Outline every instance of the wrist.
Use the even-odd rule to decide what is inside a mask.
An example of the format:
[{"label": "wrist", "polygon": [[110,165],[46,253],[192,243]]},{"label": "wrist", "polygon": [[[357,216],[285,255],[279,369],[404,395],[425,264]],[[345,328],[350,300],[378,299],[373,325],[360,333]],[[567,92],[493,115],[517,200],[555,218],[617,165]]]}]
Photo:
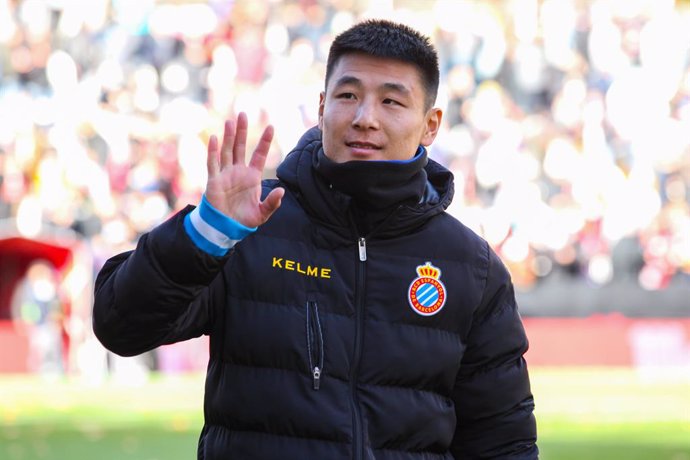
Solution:
[{"label": "wrist", "polygon": [[210,204],[204,195],[199,206],[186,216],[184,222],[185,230],[197,247],[208,253],[217,256],[224,256],[235,244],[248,235],[256,231],[256,227],[253,228],[247,227],[222,213]]}]

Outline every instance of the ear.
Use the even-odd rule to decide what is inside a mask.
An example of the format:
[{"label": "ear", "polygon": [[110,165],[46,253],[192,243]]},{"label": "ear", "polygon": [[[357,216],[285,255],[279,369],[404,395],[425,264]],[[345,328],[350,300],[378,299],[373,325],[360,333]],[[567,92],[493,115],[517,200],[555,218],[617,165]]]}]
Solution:
[{"label": "ear", "polygon": [[318,125],[319,129],[323,130],[323,116],[326,97],[325,91],[323,91],[322,93],[321,91],[319,98],[318,119]]},{"label": "ear", "polygon": [[425,128],[420,141],[420,144],[426,147],[432,144],[436,137],[441,126],[442,116],[443,114],[441,109],[436,107],[429,109],[425,117]]}]

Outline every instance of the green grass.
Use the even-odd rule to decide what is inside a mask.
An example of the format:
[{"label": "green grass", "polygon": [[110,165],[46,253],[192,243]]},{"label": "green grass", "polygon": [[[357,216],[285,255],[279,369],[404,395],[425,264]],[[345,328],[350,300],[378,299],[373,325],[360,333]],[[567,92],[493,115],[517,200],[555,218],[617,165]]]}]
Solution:
[{"label": "green grass", "polygon": [[539,444],[543,459],[566,460],[584,459],[591,460],[690,460],[690,374],[687,369],[676,369],[672,372],[651,369],[643,371],[615,368],[563,368],[537,369],[531,371],[539,431]]},{"label": "green grass", "polygon": [[8,460],[30,459],[75,460],[87,459],[110,460],[153,460],[176,459],[196,459],[197,431],[175,432],[159,426],[132,428],[116,428],[105,431],[85,431],[69,428],[41,428],[23,427],[12,432],[8,440],[6,435],[0,436],[0,458]]},{"label": "green grass", "polygon": [[[23,376],[0,376],[0,460],[78,460],[87,459],[170,460],[195,458],[198,435],[202,422],[203,375],[172,378],[153,377],[144,385],[128,385],[114,380],[96,385],[73,379],[49,381]],[[558,369],[532,369],[532,383],[536,401],[541,458],[548,460],[638,460],[690,460],[690,375],[674,375],[660,378],[626,369]]]},{"label": "green grass", "polygon": [[115,381],[97,384],[74,380],[49,381],[23,376],[0,377],[0,460],[80,460],[84,459],[113,460],[171,460],[196,458],[196,446],[202,421],[203,376],[191,376],[168,378],[154,376],[145,384],[126,384]]}]

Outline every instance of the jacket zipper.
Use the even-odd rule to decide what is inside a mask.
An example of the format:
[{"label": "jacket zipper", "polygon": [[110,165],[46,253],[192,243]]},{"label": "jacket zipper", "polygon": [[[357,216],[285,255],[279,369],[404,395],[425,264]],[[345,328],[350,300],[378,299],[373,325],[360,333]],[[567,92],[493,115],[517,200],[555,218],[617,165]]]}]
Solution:
[{"label": "jacket zipper", "polygon": [[309,366],[313,379],[313,390],[320,390],[321,378],[323,372],[324,358],[323,335],[318,310],[318,306],[315,301],[309,300],[306,306],[306,313],[307,345]]},{"label": "jacket zipper", "polygon": [[350,375],[351,402],[353,409],[353,458],[357,460],[363,458],[363,454],[362,437],[363,439],[361,414],[357,392],[357,383],[362,350],[362,339],[364,323],[364,296],[365,272],[367,256],[366,249],[366,241],[364,237],[360,237],[357,244],[358,248],[359,261],[357,273],[355,314],[356,318],[354,353],[354,357]]},{"label": "jacket zipper", "polygon": [[367,260],[366,249],[366,241],[364,237],[360,237],[358,241],[359,256],[359,260],[363,262]]},{"label": "jacket zipper", "polygon": [[[363,448],[363,426],[357,391],[357,384],[362,351],[362,340],[364,325],[364,297],[366,274],[366,267],[367,255],[366,240],[380,229],[383,228],[388,221],[404,207],[400,205],[392,212],[376,227],[365,237],[360,236],[357,240],[357,246],[359,262],[357,266],[357,276],[355,288],[355,320],[356,320],[353,364],[350,373],[350,380],[351,402],[353,413],[353,460],[360,460],[364,457]],[[357,229],[356,223],[351,219],[352,228]]]}]

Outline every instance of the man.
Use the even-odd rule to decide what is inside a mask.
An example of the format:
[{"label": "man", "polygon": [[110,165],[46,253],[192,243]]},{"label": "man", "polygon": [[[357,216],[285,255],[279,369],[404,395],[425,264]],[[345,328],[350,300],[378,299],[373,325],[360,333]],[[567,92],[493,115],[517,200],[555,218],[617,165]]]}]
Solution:
[{"label": "man", "polygon": [[203,334],[211,336],[204,408],[205,421],[198,447],[199,459],[370,459],[537,458],[534,406],[523,354],[528,347],[507,271],[485,242],[444,211],[454,194],[451,173],[427,157],[426,147],[432,143],[441,123],[442,111],[433,107],[439,81],[438,58],[428,39],[408,27],[385,21],[366,21],[337,36],[329,52],[324,93],[320,95],[318,127],[308,130],[277,170],[277,179],[260,181],[273,130],[267,127],[246,166],[244,161],[247,126],[246,115],[226,124],[221,146],[213,136],[208,145],[208,185],[200,206],[187,208],[141,238],[135,250],[110,259],[96,281],[94,329],[101,342],[117,354],[132,355]]}]

